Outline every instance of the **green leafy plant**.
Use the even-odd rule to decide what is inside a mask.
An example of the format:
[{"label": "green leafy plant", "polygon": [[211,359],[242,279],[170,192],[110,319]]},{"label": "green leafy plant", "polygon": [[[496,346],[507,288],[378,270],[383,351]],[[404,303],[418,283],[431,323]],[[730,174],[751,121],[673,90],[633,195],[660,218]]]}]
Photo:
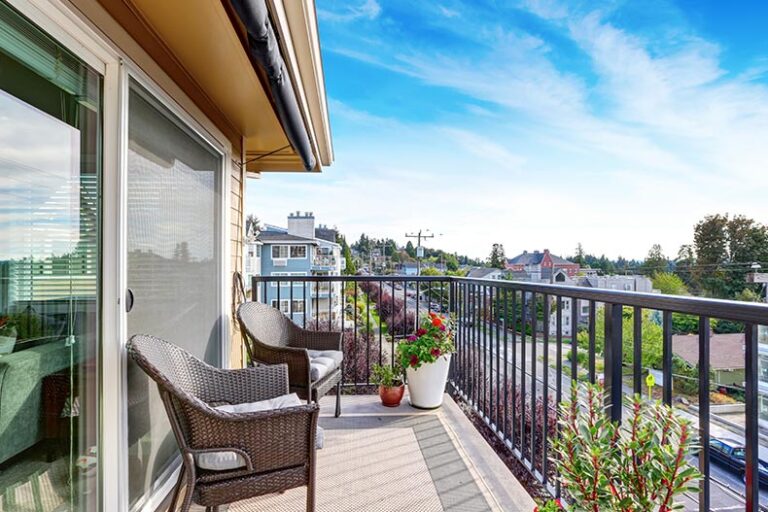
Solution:
[{"label": "green leafy plant", "polygon": [[538,505],[534,508],[534,512],[558,512],[564,510],[560,499],[549,500]]},{"label": "green leafy plant", "polygon": [[386,387],[396,387],[403,384],[403,370],[399,363],[394,366],[388,365],[383,365],[373,364],[371,371],[371,381],[374,385]]},{"label": "green leafy plant", "polygon": [[17,336],[17,330],[13,320],[8,317],[0,317],[0,336],[7,337],[13,337]]},{"label": "green leafy plant", "polygon": [[409,336],[406,341],[400,343],[397,347],[397,356],[403,368],[409,367],[415,369],[419,368],[423,363],[432,363],[442,356],[454,352],[455,348],[453,340],[453,318],[429,311],[429,315],[424,317],[416,333]]},{"label": "green leafy plant", "polygon": [[686,456],[693,447],[691,424],[677,416],[671,408],[658,402],[647,402],[637,396],[627,404],[631,412],[622,425],[611,421],[605,410],[603,389],[599,385],[583,384],[578,386],[574,383],[571,388],[571,399],[560,406],[560,438],[553,440],[553,446],[559,456],[556,463],[561,484],[571,498],[571,511],[653,511],[666,512],[684,507],[674,501],[675,496],[688,491],[696,491],[695,481],[701,477],[700,472],[686,462]]}]

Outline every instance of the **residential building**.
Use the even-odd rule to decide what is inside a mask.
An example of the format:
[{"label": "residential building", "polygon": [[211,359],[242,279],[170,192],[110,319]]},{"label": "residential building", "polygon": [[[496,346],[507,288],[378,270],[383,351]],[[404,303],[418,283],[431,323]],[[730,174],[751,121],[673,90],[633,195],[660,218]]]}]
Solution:
[{"label": "residential building", "polygon": [[243,273],[246,291],[250,292],[252,285],[252,277],[261,274],[261,255],[263,243],[258,238],[259,232],[255,230],[255,226],[250,225],[244,239],[244,249],[243,256],[244,258]]},{"label": "residential building", "polygon": [[[596,289],[604,289],[650,293],[654,292],[651,279],[642,275],[614,275],[600,276],[595,273],[584,275],[569,276],[565,269],[557,269],[554,273],[553,283],[567,286],[577,286]],[[562,313],[562,331],[564,336],[571,336],[573,311],[571,301],[564,301]],[[585,325],[588,321],[590,305],[588,301],[577,300],[577,309],[575,313],[577,317],[577,325]],[[554,310],[550,316],[550,328],[553,333],[557,326],[556,314]],[[597,302],[596,307],[601,308],[601,304]]]},{"label": "residential building", "polygon": [[232,314],[233,273],[244,271],[244,202],[246,178],[275,171],[319,172],[333,160],[314,2],[307,0],[249,0],[247,10],[239,0],[184,2],[180,0],[0,0],[0,119],[0,197],[0,503],[1,510],[129,511],[158,509],[179,477],[179,454],[157,389],[137,366],[127,363],[126,343],[132,334],[147,333],[170,341],[215,366],[239,367],[244,364],[242,340]]},{"label": "residential building", "polygon": [[408,276],[414,276],[418,275],[419,268],[417,263],[413,262],[405,262],[397,265],[397,270],[398,274]]},{"label": "residential building", "polygon": [[654,293],[652,280],[648,276],[642,275],[611,275],[601,276],[595,275],[589,276],[589,275],[582,278],[576,278],[577,285],[582,286],[599,289],[609,289],[625,291],[631,291],[647,293]]},{"label": "residential building", "polygon": [[758,360],[759,388],[759,420],[762,427],[768,429],[768,326],[758,326],[758,352],[759,356]]},{"label": "residential building", "polygon": [[470,270],[467,275],[468,278],[483,279],[504,279],[507,272],[503,269],[484,267],[477,267]]},{"label": "residential building", "polygon": [[532,280],[552,282],[556,270],[561,269],[565,271],[570,278],[577,275],[579,271],[579,265],[555,255],[551,254],[548,249],[544,249],[543,253],[537,250],[531,253],[526,251],[512,258],[507,259],[506,268],[511,271],[524,271],[530,275]]},{"label": "residential building", "polygon": [[[340,275],[346,263],[341,256],[341,246],[334,241],[318,237],[319,234],[329,235],[327,228],[315,228],[315,218],[312,212],[297,212],[288,215],[287,229],[269,225],[257,235],[256,240],[262,244],[260,275],[269,276],[329,276]],[[337,282],[332,284],[324,283],[320,284],[300,282],[292,283],[285,282],[279,283],[273,282],[263,286],[254,293],[254,298],[278,308],[293,319],[298,325],[306,325],[312,321],[338,323],[341,319],[342,303],[341,284]]]},{"label": "residential building", "polygon": [[[719,334],[711,333],[710,338],[710,367],[713,374],[711,381],[713,386],[733,386],[742,387],[745,379],[745,333],[737,333]],[[673,352],[693,368],[698,365],[699,357],[699,351],[698,347],[699,337],[695,334],[672,336]]]}]

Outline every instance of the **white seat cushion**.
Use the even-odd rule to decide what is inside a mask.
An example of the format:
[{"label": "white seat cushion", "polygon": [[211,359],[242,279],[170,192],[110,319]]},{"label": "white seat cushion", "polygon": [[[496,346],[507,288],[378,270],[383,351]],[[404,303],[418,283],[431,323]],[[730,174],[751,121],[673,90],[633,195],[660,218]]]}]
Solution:
[{"label": "white seat cushion", "polygon": [[[300,406],[306,403],[300,399],[296,393],[286,394],[272,399],[249,403],[236,404],[232,405],[228,404],[215,407],[215,409],[234,414],[255,412]],[[196,455],[196,463],[198,467],[209,470],[220,471],[236,469],[247,466],[244,459],[238,452],[222,450],[224,451],[210,452]],[[321,428],[317,426],[316,439],[316,449],[323,448],[324,434]]]},{"label": "white seat cushion", "polygon": [[310,377],[313,382],[320,380],[341,366],[343,358],[343,352],[331,350],[324,351],[312,350],[307,350],[310,360]]}]

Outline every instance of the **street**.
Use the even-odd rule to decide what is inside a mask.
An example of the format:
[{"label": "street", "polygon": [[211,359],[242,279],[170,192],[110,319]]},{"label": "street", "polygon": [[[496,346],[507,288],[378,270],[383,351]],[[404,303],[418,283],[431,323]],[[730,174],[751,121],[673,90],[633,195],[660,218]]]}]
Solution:
[{"label": "street", "polygon": [[[744,483],[741,476],[712,461],[710,465],[710,497],[712,510],[737,510],[743,508]],[[516,350],[516,361],[517,383],[520,384],[520,372],[524,370],[526,378],[526,389],[530,392],[533,366],[531,361],[533,346],[528,336],[525,345],[525,362],[521,363],[522,353],[522,345],[518,334],[516,348],[511,345],[512,334],[510,330],[507,334],[507,354],[506,358],[508,378],[511,378],[513,357],[512,351]],[[489,357],[493,358],[494,379],[499,367],[498,361],[504,361],[504,338],[503,330],[499,328],[498,351],[497,360],[497,348],[496,327],[485,323],[486,332],[478,331],[476,345],[485,348]],[[543,378],[545,367],[542,359],[544,348],[543,342],[536,342],[536,396],[543,396],[544,389]],[[710,435],[715,438],[720,437],[743,441],[743,437],[718,425],[714,420],[710,424]],[[557,374],[554,368],[547,367],[548,377],[548,395],[551,400],[555,400]],[[698,510],[698,495],[687,495],[686,510]],[[549,364],[554,365],[556,361],[556,344],[554,338],[549,341]],[[571,379],[567,376],[562,381],[562,395],[564,399],[569,396]],[[768,489],[760,487],[760,507],[768,507]],[[692,422],[695,428],[698,428],[698,418],[676,407],[678,411]],[[760,458],[768,461],[768,447],[760,446]],[[570,347],[563,347],[563,367],[569,367],[571,363],[564,358]],[[691,464],[698,467],[698,458],[690,457]],[[632,389],[624,386],[625,395],[632,395]]]}]

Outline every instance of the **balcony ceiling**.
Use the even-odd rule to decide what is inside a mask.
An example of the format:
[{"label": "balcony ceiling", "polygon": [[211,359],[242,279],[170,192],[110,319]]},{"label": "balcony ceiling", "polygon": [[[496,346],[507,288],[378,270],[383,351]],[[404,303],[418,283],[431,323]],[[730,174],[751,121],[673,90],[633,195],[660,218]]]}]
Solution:
[{"label": "balcony ceiling", "polygon": [[272,100],[250,60],[243,43],[243,34],[234,14],[229,12],[223,1],[197,0],[128,0],[114,1],[100,0],[103,6],[118,22],[186,92],[198,105],[203,99],[219,112],[228,126],[220,129],[229,135],[244,139],[247,159],[272,153],[249,164],[247,170],[256,172],[302,170],[301,160],[290,146],[273,106]]}]

